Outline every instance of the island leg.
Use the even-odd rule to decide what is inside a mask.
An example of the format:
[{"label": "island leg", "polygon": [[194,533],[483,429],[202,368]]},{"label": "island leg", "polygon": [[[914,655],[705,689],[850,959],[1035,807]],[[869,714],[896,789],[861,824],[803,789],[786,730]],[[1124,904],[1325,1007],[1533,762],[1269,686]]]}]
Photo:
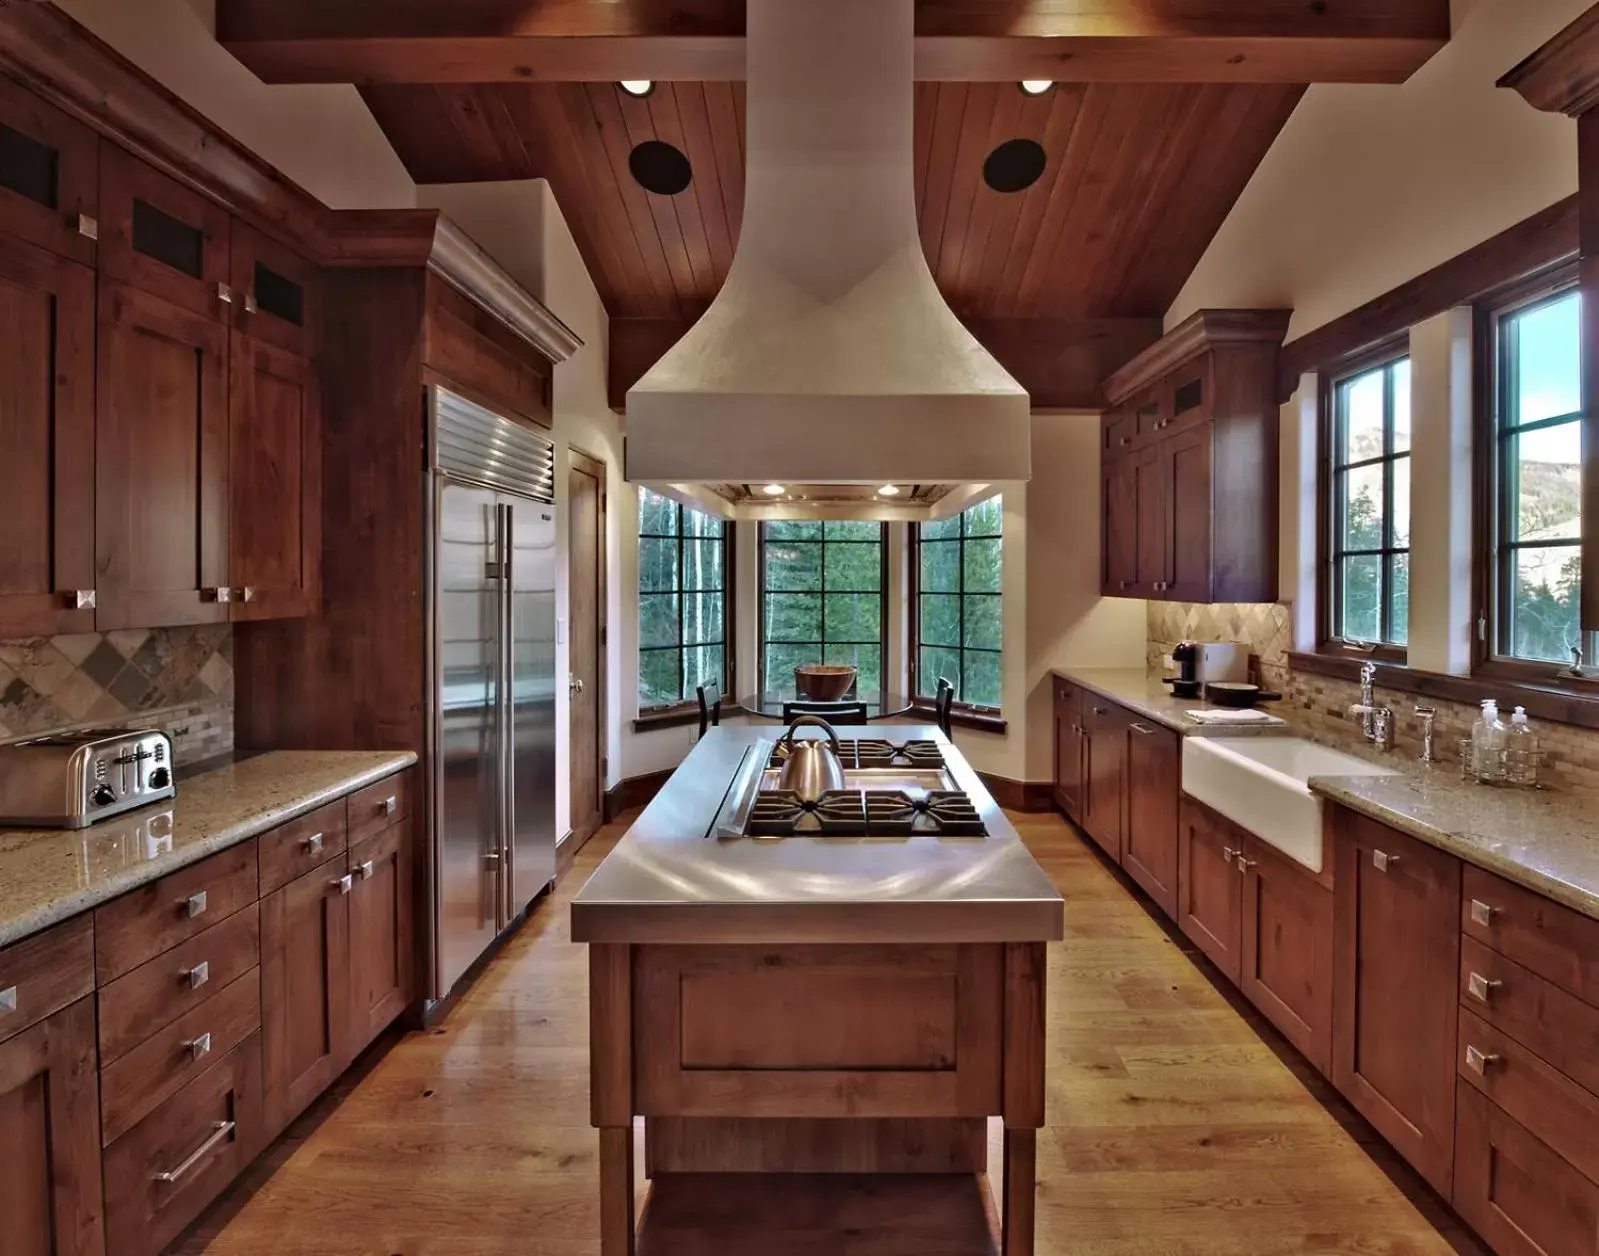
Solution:
[{"label": "island leg", "polygon": [[591,1123],[599,1129],[599,1149],[601,1256],[632,1256],[635,1249],[634,1166],[632,1084],[631,983],[631,951],[626,944],[590,944],[590,982]]},{"label": "island leg", "polygon": [[1045,996],[1046,946],[1043,942],[1006,943],[1002,1113],[1004,1122],[1004,1197],[1002,1210],[1003,1256],[1032,1256],[1034,1249],[1035,1195],[1037,1130],[1044,1125]]}]

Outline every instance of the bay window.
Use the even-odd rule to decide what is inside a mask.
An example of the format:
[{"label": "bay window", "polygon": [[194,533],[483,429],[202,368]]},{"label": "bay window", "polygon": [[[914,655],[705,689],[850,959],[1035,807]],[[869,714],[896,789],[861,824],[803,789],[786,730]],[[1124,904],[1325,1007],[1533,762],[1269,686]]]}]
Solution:
[{"label": "bay window", "polygon": [[857,690],[874,691],[883,688],[883,642],[886,617],[885,524],[869,521],[807,521],[763,521],[759,535],[761,582],[760,629],[760,688],[784,692],[793,686],[793,667],[803,663],[854,664],[858,669]]},{"label": "bay window", "polygon": [[958,515],[913,527],[912,541],[915,588],[912,611],[912,691],[919,697],[935,698],[938,679],[943,676],[955,686],[956,700],[964,707],[997,712],[1002,703],[1003,525],[1002,500],[995,496]]},{"label": "bay window", "polygon": [[727,690],[731,528],[720,518],[685,507],[643,487],[639,491],[638,569],[639,573],[639,711],[658,711],[694,701],[698,684],[714,680]]}]

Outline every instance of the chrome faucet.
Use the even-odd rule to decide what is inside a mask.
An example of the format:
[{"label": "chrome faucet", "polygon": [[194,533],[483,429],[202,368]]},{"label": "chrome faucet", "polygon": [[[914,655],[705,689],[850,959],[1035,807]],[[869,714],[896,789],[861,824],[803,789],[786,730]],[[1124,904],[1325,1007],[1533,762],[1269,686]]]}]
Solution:
[{"label": "chrome faucet", "polygon": [[1434,725],[1437,712],[1435,707],[1417,705],[1413,710],[1420,723],[1422,736],[1422,745],[1420,753],[1420,762],[1430,764],[1436,762],[1434,739]]},{"label": "chrome faucet", "polygon": [[1368,661],[1361,667],[1361,701],[1349,708],[1348,715],[1361,717],[1362,736],[1383,751],[1392,750],[1394,745],[1394,713],[1391,707],[1377,704],[1374,696],[1375,663]]}]

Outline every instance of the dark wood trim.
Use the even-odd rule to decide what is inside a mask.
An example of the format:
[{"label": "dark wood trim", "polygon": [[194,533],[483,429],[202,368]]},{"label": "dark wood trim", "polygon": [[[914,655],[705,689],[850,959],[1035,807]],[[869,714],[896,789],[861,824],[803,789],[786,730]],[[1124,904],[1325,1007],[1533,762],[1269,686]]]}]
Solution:
[{"label": "dark wood trim", "polygon": [[1106,378],[1103,385],[1104,400],[1114,406],[1158,382],[1178,366],[1201,353],[1221,345],[1262,343],[1280,345],[1289,325],[1292,310],[1206,309],[1197,311]]},{"label": "dark wood trim", "polygon": [[1056,810],[1052,782],[1018,781],[1014,779],[979,771],[978,776],[997,804],[1004,810],[1032,814],[1050,813]]},{"label": "dark wood trim", "polygon": [[604,806],[604,822],[610,823],[623,813],[647,805],[671,777],[675,769],[664,769],[659,771],[621,780],[618,784],[606,792]]},{"label": "dark wood trim", "polygon": [[1278,389],[1280,402],[1285,402],[1298,387],[1301,373],[1320,371],[1449,308],[1473,303],[1487,293],[1548,267],[1572,260],[1578,251],[1578,198],[1573,194],[1395,288],[1284,345],[1279,358]]},{"label": "dark wood trim", "polygon": [[[962,704],[953,704],[950,713],[950,722],[953,727],[1004,735],[1009,727],[1005,717]],[[907,716],[921,719],[930,724],[937,723],[936,710],[933,704],[918,697],[918,701],[906,712]]]},{"label": "dark wood trim", "polygon": [[1497,86],[1514,90],[1536,109],[1578,117],[1599,104],[1599,5],[1590,8],[1498,80]]},{"label": "dark wood trim", "polygon": [[699,720],[698,702],[678,703],[670,707],[656,708],[641,714],[633,720],[632,726],[634,733],[642,733],[697,724]]},{"label": "dark wood trim", "polygon": [[[608,667],[606,610],[608,594],[607,538],[608,534],[608,468],[604,461],[577,448],[568,446],[569,473],[573,468],[596,480],[598,502],[595,607],[596,616],[594,645],[597,671],[595,707],[596,713],[596,779],[599,792],[599,813],[604,823],[606,783],[608,773],[609,751],[607,723],[607,698],[610,681]],[[586,841],[593,833],[585,832],[579,841]],[[567,551],[570,556],[570,537]]]}]

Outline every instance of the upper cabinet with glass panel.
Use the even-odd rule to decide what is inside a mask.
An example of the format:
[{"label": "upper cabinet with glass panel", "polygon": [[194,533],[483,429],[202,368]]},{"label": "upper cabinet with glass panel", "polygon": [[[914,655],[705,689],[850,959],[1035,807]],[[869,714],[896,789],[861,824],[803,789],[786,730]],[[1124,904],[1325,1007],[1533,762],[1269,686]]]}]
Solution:
[{"label": "upper cabinet with glass panel", "polygon": [[98,168],[99,138],[92,130],[57,110],[6,77],[0,75],[0,232],[85,264],[94,264],[98,233]]}]

